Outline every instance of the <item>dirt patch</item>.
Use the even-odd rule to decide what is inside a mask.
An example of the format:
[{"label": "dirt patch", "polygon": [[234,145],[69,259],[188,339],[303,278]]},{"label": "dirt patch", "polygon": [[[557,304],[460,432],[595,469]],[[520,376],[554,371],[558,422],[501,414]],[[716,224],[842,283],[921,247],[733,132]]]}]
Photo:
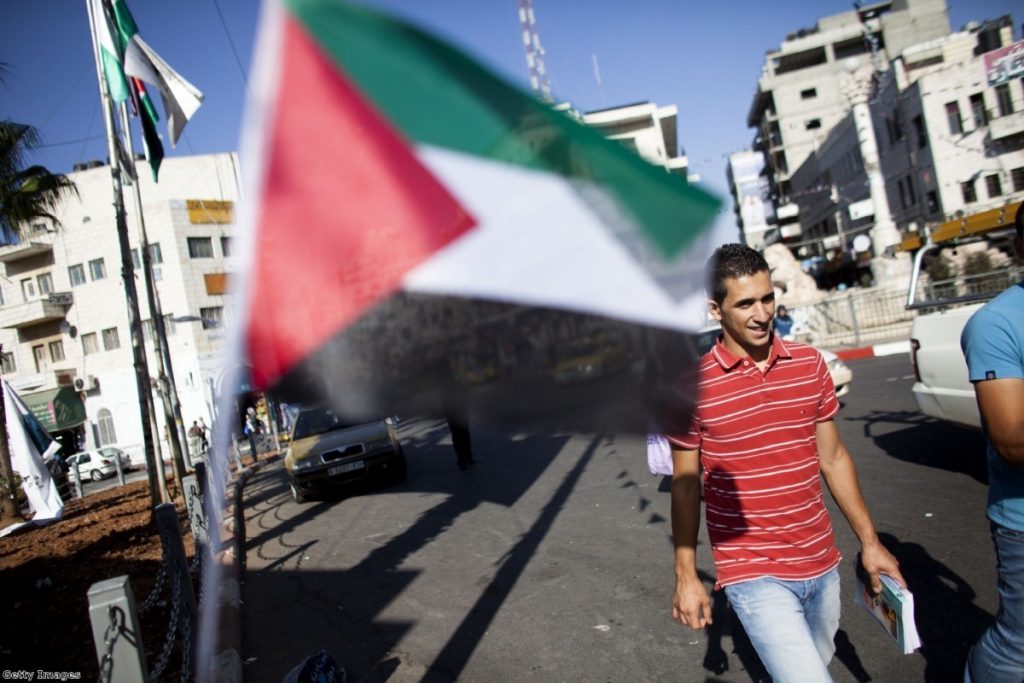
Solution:
[{"label": "dirt patch", "polygon": [[[138,606],[152,593],[163,557],[160,539],[153,518],[147,481],[139,481],[67,502],[61,522],[0,539],[0,627],[0,659],[5,669],[81,672],[82,678],[95,680],[99,672],[89,618],[87,592],[94,583],[127,574]],[[146,662],[152,671],[164,646],[171,616],[169,582],[165,582],[161,597],[165,604],[157,604],[139,615]],[[183,504],[175,500],[189,560],[194,552]],[[175,646],[163,680],[179,679],[180,654]],[[193,585],[198,588],[198,576],[193,576]]]}]

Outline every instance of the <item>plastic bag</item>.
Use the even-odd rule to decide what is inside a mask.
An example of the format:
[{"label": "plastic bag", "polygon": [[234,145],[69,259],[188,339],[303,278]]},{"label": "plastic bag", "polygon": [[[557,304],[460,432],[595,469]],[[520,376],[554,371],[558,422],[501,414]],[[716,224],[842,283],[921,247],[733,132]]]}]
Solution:
[{"label": "plastic bag", "polygon": [[673,465],[671,447],[670,443],[664,435],[655,433],[649,433],[647,437],[647,455],[649,468],[652,475],[672,475],[673,471]]},{"label": "plastic bag", "polygon": [[333,658],[322,649],[316,654],[305,658],[299,665],[294,668],[282,679],[282,683],[346,683],[346,671],[337,665]]}]

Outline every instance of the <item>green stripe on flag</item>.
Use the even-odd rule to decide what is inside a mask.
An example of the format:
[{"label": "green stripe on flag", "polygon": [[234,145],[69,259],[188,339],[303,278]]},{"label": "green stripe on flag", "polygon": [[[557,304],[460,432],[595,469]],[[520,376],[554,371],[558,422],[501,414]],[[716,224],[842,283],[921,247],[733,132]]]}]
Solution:
[{"label": "green stripe on flag", "polygon": [[368,9],[322,0],[285,0],[287,5],[323,50],[397,128],[414,143],[436,146],[534,169],[541,169],[605,186],[630,212],[644,235],[670,260],[702,233],[718,209],[719,200],[601,136],[496,77],[463,53],[416,28]]}]

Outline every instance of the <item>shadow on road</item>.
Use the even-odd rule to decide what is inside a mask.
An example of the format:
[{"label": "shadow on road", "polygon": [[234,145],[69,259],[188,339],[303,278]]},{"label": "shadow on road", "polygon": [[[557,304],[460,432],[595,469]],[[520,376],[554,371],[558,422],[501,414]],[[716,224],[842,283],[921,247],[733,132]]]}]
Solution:
[{"label": "shadow on road", "polygon": [[[349,567],[340,571],[302,570],[305,553],[316,542],[289,543],[287,534],[346,499],[374,493],[366,487],[296,509],[291,503],[284,471],[276,467],[257,474],[246,487],[247,551],[272,563],[267,568],[245,574],[245,655],[258,658],[246,672],[246,681],[280,681],[290,668],[322,646],[338,660],[353,681],[386,681],[402,663],[404,655],[396,648],[414,624],[390,619],[382,614],[421,573],[403,566],[406,560],[446,532],[460,516],[484,502],[510,507],[536,482],[565,444],[569,437],[533,434],[510,440],[507,433],[473,427],[473,448],[477,466],[468,472],[458,472],[445,422],[436,426],[420,425],[418,434],[401,438],[409,463],[408,481],[388,487],[388,492],[446,493],[444,500],[412,520],[396,535],[381,533],[388,538],[360,558],[339,558],[339,565]],[[557,517],[603,439],[595,437],[564,476],[529,527],[503,557],[493,557],[494,574],[465,589],[481,593],[473,606],[454,625],[449,611],[437,626],[452,634],[431,663],[408,663],[423,681],[452,681],[460,678],[470,658]]]},{"label": "shadow on road", "polygon": [[[844,417],[847,422],[864,422],[864,435],[872,440],[889,455],[903,461],[927,466],[967,475],[981,483],[988,484],[988,479],[985,452],[986,444],[984,435],[980,432],[927,417],[916,411],[873,411],[862,417]],[[884,431],[878,427],[896,424],[906,427],[895,431]],[[941,448],[924,450],[921,444],[941,444]]]}]

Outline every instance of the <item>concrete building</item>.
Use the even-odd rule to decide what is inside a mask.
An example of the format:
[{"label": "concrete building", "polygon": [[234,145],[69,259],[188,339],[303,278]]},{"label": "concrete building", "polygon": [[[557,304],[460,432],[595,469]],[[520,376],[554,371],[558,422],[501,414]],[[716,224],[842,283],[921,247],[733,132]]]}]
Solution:
[{"label": "concrete building", "polygon": [[[1012,55],[1024,53],[1024,42],[1012,43],[1012,18],[1005,17],[907,48],[880,77],[869,108],[887,212],[901,235],[960,216],[1007,203],[1024,195],[1024,73],[1009,71],[999,76],[1000,67],[1013,64]],[[869,255],[866,241],[854,246],[855,238],[871,229],[877,216],[871,198],[870,171],[863,158],[863,144],[851,113],[831,128],[816,149],[791,176],[792,199],[798,206],[803,233],[800,241],[789,245],[801,256],[833,257],[837,251],[854,260],[879,255],[889,244]]]},{"label": "concrete building", "polygon": [[649,101],[599,110],[580,115],[581,122],[598,129],[608,138],[618,141],[652,163],[664,167],[671,173],[687,178],[688,160],[677,141],[677,121],[678,111],[675,105],[659,106]]},{"label": "concrete building", "polygon": [[[0,338],[4,376],[46,426],[72,451],[116,442],[140,458],[143,436],[118,238],[116,233],[109,168],[99,162],[81,165],[69,176],[78,187],[78,196],[68,199],[55,213],[62,225],[56,229],[43,221],[30,227],[21,243],[0,248],[4,278],[0,278]],[[146,161],[137,162],[144,217],[159,297],[167,328],[176,386],[186,426],[201,416],[212,425],[214,397],[221,374],[226,313],[226,277],[233,268],[230,254],[241,181],[237,155],[227,154],[166,158],[161,166],[159,183],[153,183]],[[144,277],[135,271],[150,375],[156,377],[152,322],[146,301]],[[138,232],[131,187],[124,187],[133,257],[138,265]],[[163,435],[164,415],[158,407],[156,417]],[[165,459],[170,454],[164,437],[161,444]]]},{"label": "concrete building", "polygon": [[772,229],[770,221],[773,217],[772,207],[769,197],[769,183],[764,173],[765,167],[764,154],[751,150],[730,154],[727,169],[727,177],[742,240],[751,247],[760,250],[767,246],[766,238],[768,231]]},{"label": "concrete building", "polygon": [[764,153],[769,166],[769,177],[779,232],[768,235],[769,241],[800,239],[803,221],[799,221],[792,184],[793,175],[827,135],[852,110],[852,102],[843,90],[840,76],[868,65],[880,65],[896,57],[912,45],[947,35],[950,31],[946,0],[893,0],[864,6],[856,10],[819,19],[814,27],[800,30],[787,36],[778,49],[767,54],[747,119],[748,126],[757,129],[753,148]]}]

